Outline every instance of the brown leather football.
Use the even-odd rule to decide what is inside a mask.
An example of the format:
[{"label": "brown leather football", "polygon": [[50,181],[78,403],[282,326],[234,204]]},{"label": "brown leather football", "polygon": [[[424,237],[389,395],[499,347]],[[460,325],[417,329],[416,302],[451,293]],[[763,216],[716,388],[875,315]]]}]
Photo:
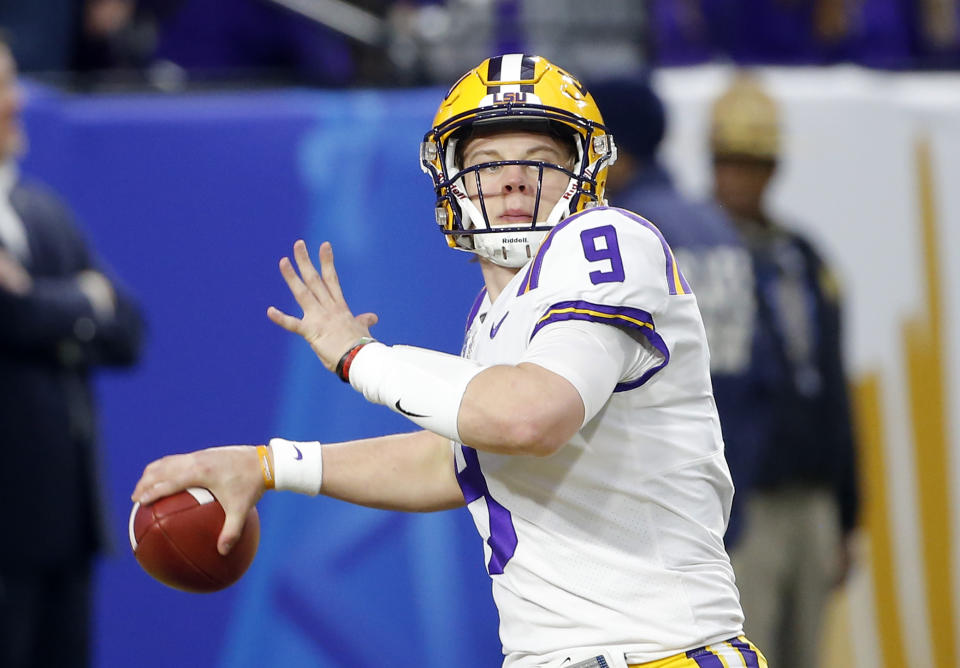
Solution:
[{"label": "brown leather football", "polygon": [[196,593],[207,593],[221,590],[235,583],[248,569],[257,551],[260,531],[258,514],[255,507],[249,511],[241,536],[227,556],[221,556],[217,550],[217,540],[223,525],[225,516],[222,506],[208,489],[190,488],[145,506],[135,503],[131,513],[129,523],[130,542],[137,561],[148,574],[165,585],[179,590]]}]

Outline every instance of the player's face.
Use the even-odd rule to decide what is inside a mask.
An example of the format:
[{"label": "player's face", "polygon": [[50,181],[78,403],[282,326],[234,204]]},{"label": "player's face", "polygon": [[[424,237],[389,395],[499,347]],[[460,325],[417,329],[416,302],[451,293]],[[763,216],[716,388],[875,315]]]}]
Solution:
[{"label": "player's face", "polygon": [[[537,166],[523,165],[500,165],[482,168],[479,172],[480,190],[489,223],[493,226],[518,226],[531,223],[536,209],[538,222],[544,221],[568,185],[569,177],[558,169],[544,168],[541,181]],[[528,160],[560,165],[568,169],[572,166],[571,150],[558,139],[550,135],[527,132],[512,131],[472,138],[467,143],[463,153],[463,167],[466,168],[484,163],[511,160]],[[481,208],[476,175],[468,172],[464,178],[464,186],[470,199]]]},{"label": "player's face", "polygon": [[9,49],[0,44],[0,161],[14,157],[20,152],[23,142],[23,137],[19,118],[22,105],[21,93],[17,84],[16,67]]},{"label": "player's face", "polygon": [[733,215],[744,218],[761,218],[764,195],[775,170],[775,164],[771,161],[731,157],[719,157],[714,160],[714,190],[717,201]]}]

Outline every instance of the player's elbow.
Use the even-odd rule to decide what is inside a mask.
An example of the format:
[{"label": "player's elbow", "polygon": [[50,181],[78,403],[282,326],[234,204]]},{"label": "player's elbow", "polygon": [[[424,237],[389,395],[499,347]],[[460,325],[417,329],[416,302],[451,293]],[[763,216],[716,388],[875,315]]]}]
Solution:
[{"label": "player's elbow", "polygon": [[563,378],[533,364],[516,367],[500,366],[489,369],[474,378],[461,404],[459,418],[460,435],[463,443],[485,450],[507,454],[539,456],[548,456],[553,454],[574,436],[582,424],[585,409],[577,390]]},{"label": "player's elbow", "polygon": [[504,446],[517,454],[542,457],[552,455],[564,445],[576,432],[579,425],[572,425],[569,420],[546,411],[538,411],[533,408],[520,411],[509,421],[509,425],[504,425]]}]

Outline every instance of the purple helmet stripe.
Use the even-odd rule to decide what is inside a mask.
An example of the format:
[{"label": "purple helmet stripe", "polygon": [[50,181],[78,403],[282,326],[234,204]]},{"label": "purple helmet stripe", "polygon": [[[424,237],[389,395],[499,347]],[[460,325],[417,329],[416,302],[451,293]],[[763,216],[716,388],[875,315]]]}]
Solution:
[{"label": "purple helmet stripe", "polygon": [[[501,72],[503,56],[497,56],[489,60],[487,74],[487,82],[501,82]],[[489,86],[488,88],[488,92],[492,92]]]},{"label": "purple helmet stripe", "polygon": [[522,59],[521,68],[521,80],[529,80],[534,78],[535,74],[536,60],[532,57],[525,54]]}]

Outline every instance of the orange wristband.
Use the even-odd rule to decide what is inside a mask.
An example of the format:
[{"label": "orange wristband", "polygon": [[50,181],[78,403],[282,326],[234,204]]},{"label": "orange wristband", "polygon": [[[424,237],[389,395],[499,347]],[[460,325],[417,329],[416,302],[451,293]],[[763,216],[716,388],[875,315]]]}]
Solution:
[{"label": "orange wristband", "polygon": [[263,445],[259,445],[257,448],[257,452],[260,464],[261,472],[266,489],[275,489],[275,480],[270,467],[269,454],[267,446]]}]

